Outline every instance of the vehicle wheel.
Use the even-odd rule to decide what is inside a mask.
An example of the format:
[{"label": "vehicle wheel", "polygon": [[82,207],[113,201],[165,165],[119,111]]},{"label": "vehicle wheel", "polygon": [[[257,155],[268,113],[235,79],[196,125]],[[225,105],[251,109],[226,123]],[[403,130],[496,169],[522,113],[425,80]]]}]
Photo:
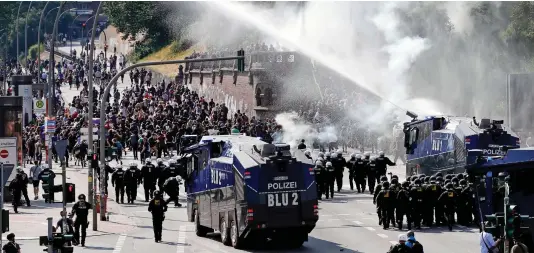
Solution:
[{"label": "vehicle wheel", "polygon": [[295,238],[292,240],[287,241],[287,247],[289,247],[289,249],[296,249],[301,248],[305,240],[299,238]]},{"label": "vehicle wheel", "polygon": [[201,237],[205,237],[207,233],[205,228],[202,226],[200,224],[199,214],[197,210],[195,210],[195,231],[197,236]]},{"label": "vehicle wheel", "polygon": [[236,249],[240,249],[242,246],[242,241],[239,237],[238,229],[237,225],[235,221],[232,221],[231,224],[230,232],[231,238],[231,242],[232,246]]},{"label": "vehicle wheel", "polygon": [[221,240],[224,245],[228,246],[232,245],[232,242],[230,236],[229,237],[230,232],[230,228],[228,228],[227,223],[224,218],[222,218],[220,224],[220,226]]}]

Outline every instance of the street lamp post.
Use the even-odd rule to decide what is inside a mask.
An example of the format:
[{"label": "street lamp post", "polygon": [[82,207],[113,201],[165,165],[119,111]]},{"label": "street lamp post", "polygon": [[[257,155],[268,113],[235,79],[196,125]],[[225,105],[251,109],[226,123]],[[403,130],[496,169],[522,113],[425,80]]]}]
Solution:
[{"label": "street lamp post", "polygon": [[[38,51],[37,56],[38,64],[37,62],[38,74],[37,80],[38,84],[40,79],[41,78],[40,71],[40,50],[40,43],[41,33],[40,35],[41,30],[41,26],[44,14],[45,11],[49,3],[49,1],[47,1],[47,2],[41,13],[38,28],[38,41],[37,46],[38,44]],[[56,9],[55,7],[54,9]]]},{"label": "street lamp post", "polygon": [[[60,17],[60,12],[65,3],[66,2],[60,2],[59,8],[56,17],[53,28],[53,31],[51,41],[51,45],[49,59],[48,87],[48,101],[47,116],[51,118],[54,114],[54,110],[51,108],[55,107],[55,90],[54,83],[55,85],[54,76],[54,69],[55,65],[54,62],[55,52],[54,54],[55,47],[54,47],[57,30]],[[48,149],[48,160],[49,168],[53,169],[52,168],[52,149],[51,136],[49,136]]]},{"label": "street lamp post", "polygon": [[[89,104],[88,111],[88,130],[89,154],[93,154],[94,151],[93,146],[94,146],[93,139],[93,104],[93,63],[94,48],[92,45],[94,44],[95,34],[96,34],[94,29],[92,29],[90,44],[90,51],[88,56],[89,62],[88,85],[88,98]],[[105,166],[100,166],[100,176],[99,180],[100,184],[100,196],[101,220],[105,220],[105,213],[101,210],[105,210],[105,200],[104,202],[105,191],[106,175]],[[93,187],[92,183],[93,177],[93,173],[92,169],[89,169],[89,182],[88,184],[90,196],[92,196],[93,203],[96,203],[96,194],[92,191],[97,187]],[[97,212],[96,208],[93,208],[93,230],[96,231],[97,229]],[[102,6],[102,2],[100,2],[94,16],[89,18],[85,23],[94,17],[98,16]],[[95,18],[93,22],[93,27],[95,27],[97,23],[98,18]],[[105,146],[99,146],[100,150],[104,150]]]},{"label": "street lamp post", "polygon": [[[59,5],[58,7],[56,7],[48,11],[44,18],[44,20],[47,20],[47,16],[53,11],[59,9]],[[46,35],[46,26],[45,24],[44,31]]]},{"label": "street lamp post", "polygon": [[[26,67],[26,68],[28,67],[27,62],[27,55],[28,51],[27,38],[28,19],[29,13],[31,9],[32,1],[30,1],[28,8],[28,10],[26,14],[25,23],[25,46],[24,63],[23,63]],[[28,71],[27,68],[26,71]]]},{"label": "street lamp post", "polygon": [[[80,14],[76,16],[72,22],[70,26],[70,51],[72,54],[73,38],[73,29],[72,27],[74,23],[77,19],[77,18],[81,16],[83,14]],[[82,36],[83,38],[83,35]]]},{"label": "street lamp post", "polygon": [[16,20],[16,34],[17,40],[16,51],[17,49],[16,56],[16,60],[17,64],[19,62],[18,58],[19,50],[19,16],[21,7],[24,2],[22,0],[18,8]]}]

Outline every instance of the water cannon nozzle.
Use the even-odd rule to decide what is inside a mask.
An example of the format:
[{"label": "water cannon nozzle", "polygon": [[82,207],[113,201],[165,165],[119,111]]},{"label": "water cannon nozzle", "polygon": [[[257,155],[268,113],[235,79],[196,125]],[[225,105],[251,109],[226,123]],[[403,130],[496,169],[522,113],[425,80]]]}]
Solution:
[{"label": "water cannon nozzle", "polygon": [[408,112],[407,110],[406,115],[412,118],[413,119],[417,119],[418,115],[413,112],[409,111]]}]

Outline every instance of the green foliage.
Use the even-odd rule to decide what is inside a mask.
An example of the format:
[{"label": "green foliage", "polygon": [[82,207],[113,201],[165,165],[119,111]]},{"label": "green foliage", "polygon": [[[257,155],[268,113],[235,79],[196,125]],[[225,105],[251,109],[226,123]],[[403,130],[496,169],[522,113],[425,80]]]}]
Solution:
[{"label": "green foliage", "polygon": [[175,54],[186,50],[190,48],[194,44],[192,40],[184,38],[185,39],[177,40],[173,41],[171,45],[171,52]]},{"label": "green foliage", "polygon": [[42,53],[43,51],[44,53],[44,44],[42,43],[38,46],[40,46],[40,49],[39,49],[37,44],[31,46],[28,51],[28,55],[29,55],[31,59],[36,59],[39,51]]}]

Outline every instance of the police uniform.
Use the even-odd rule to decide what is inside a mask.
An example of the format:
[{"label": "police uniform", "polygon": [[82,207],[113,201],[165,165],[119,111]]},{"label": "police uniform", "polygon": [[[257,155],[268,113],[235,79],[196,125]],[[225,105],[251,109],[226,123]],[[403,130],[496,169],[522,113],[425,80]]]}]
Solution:
[{"label": "police uniform", "polygon": [[159,191],[155,191],[154,194],[155,195],[153,199],[149,202],[148,210],[152,215],[153,227],[155,239],[156,242],[161,242],[162,236],[162,224],[164,220],[165,216],[166,215],[164,215],[167,210],[167,205],[165,201]]},{"label": "police uniform", "polygon": [[128,202],[133,204],[136,199],[137,195],[137,188],[140,183],[140,172],[138,168],[137,170],[137,164],[133,163],[131,165],[130,163],[130,168],[126,171],[125,175],[126,195],[127,193]]},{"label": "police uniform", "polygon": [[145,201],[147,202],[149,201],[149,197],[151,198],[153,197],[153,193],[156,189],[156,181],[155,172],[154,174],[155,167],[151,162],[149,158],[147,158],[146,161],[145,165],[142,167],[141,172],[142,178],[145,197]]},{"label": "police uniform", "polygon": [[89,224],[88,218],[89,210],[93,208],[91,204],[85,201],[85,194],[80,194],[78,198],[80,200],[73,205],[71,213],[76,215],[76,219],[74,223],[75,227],[75,231],[74,235],[76,242],[80,242],[80,227],[81,229],[81,245],[85,247],[86,231]]},{"label": "police uniform", "polygon": [[124,181],[125,177],[125,171],[122,170],[122,166],[118,164],[117,169],[113,174],[111,179],[112,185],[115,189],[116,198],[115,200],[118,204],[120,200],[120,203],[124,204],[125,183]]},{"label": "police uniform", "polygon": [[325,185],[324,182],[325,170],[323,166],[321,161],[316,161],[316,166],[315,164],[314,171],[315,179],[317,187],[317,196],[320,201],[322,199],[322,195],[325,190],[324,189]]},{"label": "police uniform", "polygon": [[335,172],[334,167],[333,167],[331,162],[326,162],[326,167],[325,172],[326,170],[325,181],[326,179],[325,189],[326,199],[334,197],[334,190]]}]

